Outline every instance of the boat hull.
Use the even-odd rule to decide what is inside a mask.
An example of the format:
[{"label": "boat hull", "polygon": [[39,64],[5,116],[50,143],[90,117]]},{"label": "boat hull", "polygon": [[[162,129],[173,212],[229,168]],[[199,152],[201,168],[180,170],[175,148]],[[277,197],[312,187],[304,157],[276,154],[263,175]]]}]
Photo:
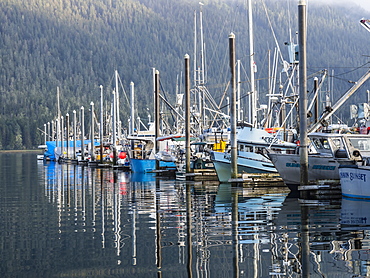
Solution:
[{"label": "boat hull", "polygon": [[[300,184],[300,156],[291,154],[283,154],[269,153],[269,157],[270,157],[277,170],[287,186],[291,189],[296,189]],[[339,165],[339,161],[334,159],[330,156],[324,157],[326,156],[314,155],[310,155],[308,158],[308,176],[309,182],[312,182],[320,180],[335,180],[339,181],[339,173],[338,169]]]},{"label": "boat hull", "polygon": [[[156,160],[154,159],[130,159],[130,163],[131,171],[133,172],[140,173],[144,173],[154,171],[156,168]],[[174,162],[170,162],[160,161],[160,167],[175,168],[176,168],[176,164]]]},{"label": "boat hull", "polygon": [[358,198],[370,199],[370,166],[360,166],[354,165],[352,166],[342,166],[339,168],[339,172],[342,191],[342,195],[347,197]]},{"label": "boat hull", "polygon": [[[248,173],[277,173],[277,171],[272,163],[266,158],[260,154],[250,152],[246,153],[240,152],[237,159],[238,171],[239,174]],[[231,162],[230,155],[220,152],[212,152],[212,161],[216,170],[218,178],[220,182],[228,182],[231,178]]]}]

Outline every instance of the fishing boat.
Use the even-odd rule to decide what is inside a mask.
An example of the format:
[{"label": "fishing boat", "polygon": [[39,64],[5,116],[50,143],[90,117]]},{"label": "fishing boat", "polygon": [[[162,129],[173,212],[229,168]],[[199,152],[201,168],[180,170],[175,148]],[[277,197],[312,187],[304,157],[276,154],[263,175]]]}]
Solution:
[{"label": "fishing boat", "polygon": [[[295,151],[297,144],[284,141],[273,135],[265,130],[251,127],[242,127],[237,130],[237,148],[238,152],[237,157],[238,174],[249,173],[277,173],[277,171],[267,154],[266,148],[271,148],[277,152],[290,153]],[[211,159],[214,165],[220,182],[228,182],[231,177],[231,156],[229,151],[221,152],[213,151],[211,154]]]},{"label": "fishing boat", "polygon": [[[156,160],[154,148],[154,144],[156,140],[154,132],[154,124],[150,122],[148,130],[138,131],[134,134],[126,136],[131,145],[131,149],[129,152],[131,171],[134,172],[150,172],[156,170]],[[176,168],[176,164],[172,161],[159,161],[159,167]],[[158,141],[159,145],[159,150],[161,153],[169,149],[168,143],[171,140],[166,140],[166,142],[162,141]]]},{"label": "fishing boat", "polygon": [[346,197],[358,198],[365,199],[370,199],[370,164],[366,165],[344,165],[339,167],[339,172],[340,180],[342,191],[342,195]]},{"label": "fishing boat", "polygon": [[[300,148],[296,154],[277,154],[269,150],[269,156],[278,171],[280,175],[291,190],[297,190],[301,180],[301,159],[302,161],[302,170],[306,171],[302,176],[306,183],[318,183],[328,180],[340,181],[340,177],[339,166],[349,169],[353,167],[354,169],[367,162],[370,156],[370,136],[366,134],[327,133],[325,131],[330,132],[327,128],[328,122],[333,115],[370,77],[370,71],[367,71],[357,82],[353,82],[353,84],[337,101],[333,106],[328,105],[322,113],[320,117],[315,120],[311,127],[307,128],[307,123],[304,119],[306,109],[300,110],[300,130],[303,131],[300,139],[308,142],[302,148],[301,155],[299,154]],[[303,38],[300,43],[304,46],[306,42]],[[300,97],[306,97],[304,89]],[[301,33],[306,31],[303,23]],[[302,104],[299,109],[306,108]],[[303,14],[306,9],[301,9]],[[321,129],[323,132],[316,132]],[[367,121],[367,115],[364,120]]]},{"label": "fishing boat", "polygon": [[[320,180],[334,180],[339,182],[340,178],[339,171],[339,166],[343,167],[346,165],[354,166],[362,162],[370,157],[370,136],[363,134],[348,134],[332,133],[317,132],[308,134],[309,143],[308,150],[308,179],[311,184]],[[296,153],[292,154],[277,153],[272,150],[268,150],[268,155],[277,170],[287,186],[292,190],[297,190],[300,183],[300,159],[299,148]]]}]

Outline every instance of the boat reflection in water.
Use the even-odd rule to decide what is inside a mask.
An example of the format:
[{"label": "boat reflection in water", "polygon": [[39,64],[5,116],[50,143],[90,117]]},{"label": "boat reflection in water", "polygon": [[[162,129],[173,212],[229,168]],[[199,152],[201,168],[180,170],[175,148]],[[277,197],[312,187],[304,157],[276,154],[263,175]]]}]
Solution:
[{"label": "boat reflection in water", "polygon": [[362,227],[366,228],[366,227],[370,228],[370,200],[350,198],[344,197],[342,198],[341,219],[341,223],[343,227],[349,226],[347,227],[351,229],[355,227],[362,228]]},{"label": "boat reflection in water", "polygon": [[333,248],[332,252],[337,260],[345,261],[350,272],[356,274],[356,277],[370,277],[370,270],[369,266],[370,262],[370,204],[369,200],[349,198],[343,197],[342,201],[341,216],[341,227],[343,232],[342,236],[339,240],[333,241]]},{"label": "boat reflection in water", "polygon": [[45,193],[49,202],[53,204],[58,212],[57,233],[61,246],[53,247],[63,255],[74,257],[68,264],[54,270],[58,275],[82,275],[88,273],[88,277],[101,277],[102,273],[112,273],[126,277],[146,277],[150,276],[177,277],[307,277],[346,277],[342,275],[367,275],[368,230],[351,227],[351,219],[360,219],[366,216],[370,203],[352,203],[349,207],[346,199],[334,201],[308,201],[291,197],[286,191],[270,190],[270,192],[234,187],[229,184],[208,184],[159,179],[151,174],[134,174],[106,169],[97,169],[65,164],[47,163],[43,167]]}]

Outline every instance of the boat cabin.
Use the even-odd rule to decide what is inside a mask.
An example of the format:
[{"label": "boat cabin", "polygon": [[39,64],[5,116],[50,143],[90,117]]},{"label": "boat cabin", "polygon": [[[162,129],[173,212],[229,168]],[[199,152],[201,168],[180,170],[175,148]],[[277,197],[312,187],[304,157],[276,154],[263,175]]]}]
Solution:
[{"label": "boat cabin", "polygon": [[309,147],[308,149],[309,155],[324,155],[331,156],[336,158],[340,158],[349,159],[357,161],[361,161],[363,157],[370,157],[370,136],[366,135],[358,134],[348,134],[326,133],[312,133],[308,135],[309,139]]}]

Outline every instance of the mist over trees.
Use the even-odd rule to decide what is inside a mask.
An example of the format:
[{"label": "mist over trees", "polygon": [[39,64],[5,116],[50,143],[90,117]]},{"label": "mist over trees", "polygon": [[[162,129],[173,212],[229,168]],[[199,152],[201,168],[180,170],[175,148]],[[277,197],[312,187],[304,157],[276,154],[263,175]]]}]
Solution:
[{"label": "mist over trees", "polygon": [[[174,102],[177,81],[183,70],[183,59],[185,54],[189,54],[192,62],[194,51],[194,11],[198,14],[197,24],[199,28],[199,11],[202,10],[206,54],[207,86],[216,101],[220,100],[229,78],[228,36],[232,31],[236,36],[237,57],[243,64],[243,82],[248,83],[249,68],[248,10],[245,0],[206,0],[201,7],[199,1],[191,0],[24,0],[1,0],[0,5],[0,114],[0,149],[31,149],[44,142],[41,131],[45,123],[55,119],[57,112],[56,87],[60,89],[62,114],[71,113],[83,106],[88,108],[91,101],[98,104],[100,99],[100,84],[104,87],[105,99],[109,99],[114,86],[114,71],[118,70],[123,85],[128,92],[130,81],[134,82],[137,102],[136,107],[141,118],[145,118],[153,105],[153,92],[152,69],[156,67],[160,72],[162,91]],[[349,81],[356,81],[368,70],[370,33],[359,25],[359,20],[365,16],[362,10],[345,10],[338,6],[320,5],[309,5],[308,10],[308,87],[312,88],[312,79],[323,69],[328,69],[332,78],[330,82],[330,93],[335,101],[352,85]],[[255,58],[258,69],[256,75],[261,104],[265,102],[268,75],[268,56],[277,46],[288,60],[285,42],[296,41],[297,21],[297,0],[257,0],[253,2]],[[366,90],[369,85],[365,84],[339,113],[346,120],[349,114],[348,104],[366,102]],[[120,108],[123,125],[128,125],[129,105],[123,95]]]}]

